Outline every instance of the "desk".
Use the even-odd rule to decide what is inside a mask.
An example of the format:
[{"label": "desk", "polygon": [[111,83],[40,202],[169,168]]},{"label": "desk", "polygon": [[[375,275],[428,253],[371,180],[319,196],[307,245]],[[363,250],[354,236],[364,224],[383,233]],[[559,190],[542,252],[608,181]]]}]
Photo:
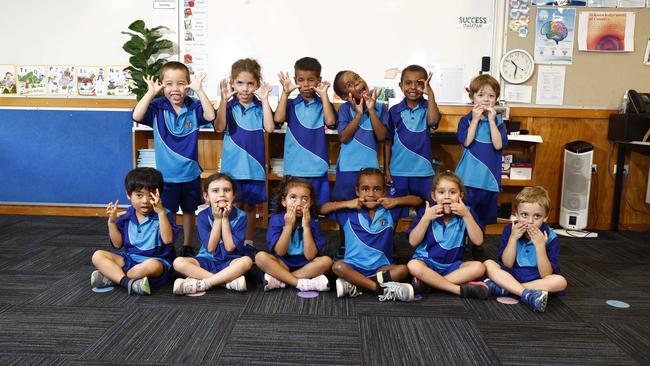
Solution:
[{"label": "desk", "polygon": [[650,142],[642,142],[638,141],[630,142],[614,141],[614,145],[618,145],[617,163],[617,168],[615,176],[614,196],[612,214],[612,231],[618,231],[618,227],[620,215],[620,210],[622,205],[623,183],[625,156],[628,150],[648,155],[650,155]]}]

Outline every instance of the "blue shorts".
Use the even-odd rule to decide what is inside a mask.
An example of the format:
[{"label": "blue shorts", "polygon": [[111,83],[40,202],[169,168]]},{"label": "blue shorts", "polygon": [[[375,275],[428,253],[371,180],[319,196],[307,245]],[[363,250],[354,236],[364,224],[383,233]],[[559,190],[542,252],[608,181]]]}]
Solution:
[{"label": "blue shorts", "polygon": [[317,197],[316,204],[321,206],[325,203],[330,202],[330,185],[329,180],[327,172],[325,175],[318,177],[296,177],[307,180],[312,186]]},{"label": "blue shorts", "polygon": [[463,262],[462,260],[461,260],[447,264],[443,264],[436,262],[429,258],[421,258],[413,258],[413,260],[417,260],[421,261],[434,271],[443,276],[445,276],[450,273],[460,268]]},{"label": "blue shorts", "polygon": [[224,261],[218,261],[212,257],[206,256],[195,256],[194,259],[199,263],[200,267],[214,274],[218,273],[224,269],[229,266],[232,261],[232,259]]},{"label": "blue shorts", "polygon": [[[425,201],[430,200],[431,196],[433,176],[423,177],[414,177],[392,176],[392,183],[388,188],[388,197],[400,197],[410,195],[415,195],[421,198]],[[408,216],[409,207],[404,206],[400,208],[400,212],[399,216],[400,218]]]},{"label": "blue shorts", "polygon": [[162,286],[168,282],[170,278],[172,270],[171,263],[163,258],[155,257],[145,257],[137,255],[130,254],[122,252],[112,252],[120,256],[124,259],[124,265],[122,268],[125,274],[132,268],[137,265],[143,262],[147,259],[154,259],[159,261],[163,266],[163,273],[158,277],[148,277],[149,282],[152,287],[158,288]]},{"label": "blue shorts", "polygon": [[194,213],[199,205],[202,203],[201,181],[199,177],[194,180],[188,182],[178,183],[164,183],[164,187],[162,195],[162,200],[164,207],[174,214],[178,212],[179,205],[183,212],[184,213]]},{"label": "blue shorts", "polygon": [[266,182],[259,180],[236,180],[237,188],[236,197],[235,202],[240,202],[244,204],[252,204],[252,205],[267,202],[266,186]]},{"label": "blue shorts", "polygon": [[476,214],[479,222],[478,223],[485,232],[486,224],[492,224],[497,222],[497,214],[498,204],[497,200],[498,196],[498,192],[486,191],[486,190],[470,187],[465,187],[465,197],[463,201],[466,205],[471,207]]},{"label": "blue shorts", "polygon": [[332,200],[349,200],[353,199],[357,197],[356,191],[357,179],[360,172],[343,172],[339,171],[337,166],[336,175],[336,180],[334,184],[333,192],[331,194]]},{"label": "blue shorts", "polygon": [[521,283],[525,283],[533,281],[542,278],[537,268],[529,267],[531,268],[510,268],[500,263],[501,269],[507,272],[513,276],[517,281]]}]

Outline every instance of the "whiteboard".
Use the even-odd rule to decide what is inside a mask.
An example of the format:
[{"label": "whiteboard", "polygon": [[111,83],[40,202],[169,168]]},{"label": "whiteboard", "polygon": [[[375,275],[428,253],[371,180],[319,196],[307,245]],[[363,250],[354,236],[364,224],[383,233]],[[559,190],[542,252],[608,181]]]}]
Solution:
[{"label": "whiteboard", "polygon": [[393,79],[390,70],[399,70],[411,64],[419,64],[434,72],[435,80],[432,84],[438,101],[448,104],[469,102],[464,88],[480,70],[482,57],[495,55],[496,25],[496,0],[461,0],[443,1],[421,0],[339,0],[317,1],[283,0],[244,0],[214,1],[197,0],[179,2],[179,47],[181,60],[188,54],[193,56],[194,70],[207,73],[206,90],[210,99],[218,99],[219,80],[229,77],[231,64],[238,59],[248,57],[257,59],[262,66],[263,79],[278,87],[277,73],[286,70],[292,75],[294,62],[305,55],[317,58],[323,66],[322,78],[331,82],[338,71],[349,69],[357,72],[372,86],[393,87],[398,98],[403,97],[398,88],[399,74]]}]

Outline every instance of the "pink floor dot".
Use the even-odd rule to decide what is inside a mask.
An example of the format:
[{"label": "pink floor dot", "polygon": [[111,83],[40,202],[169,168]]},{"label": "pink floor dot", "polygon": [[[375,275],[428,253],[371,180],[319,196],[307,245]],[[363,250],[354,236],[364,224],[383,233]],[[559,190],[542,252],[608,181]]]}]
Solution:
[{"label": "pink floor dot", "polygon": [[497,297],[497,301],[503,304],[512,305],[519,303],[520,302],[516,299],[511,297]]},{"label": "pink floor dot", "polygon": [[302,298],[313,298],[318,297],[319,293],[315,291],[301,291],[297,293],[297,297],[298,296]]},{"label": "pink floor dot", "polygon": [[199,292],[192,294],[186,294],[186,296],[197,297],[203,296],[207,293],[204,291],[200,292]]}]

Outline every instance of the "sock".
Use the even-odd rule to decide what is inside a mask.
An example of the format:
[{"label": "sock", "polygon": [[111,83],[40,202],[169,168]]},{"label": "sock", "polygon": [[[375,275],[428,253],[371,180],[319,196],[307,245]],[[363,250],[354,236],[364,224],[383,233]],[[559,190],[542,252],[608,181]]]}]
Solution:
[{"label": "sock", "polygon": [[119,282],[120,286],[121,286],[126,289],[129,290],[130,280],[127,276],[123,276],[120,280]]},{"label": "sock", "polygon": [[382,283],[391,282],[392,280],[391,276],[390,271],[386,270],[388,271],[383,271],[377,272],[376,277],[378,283]]},{"label": "sock", "polygon": [[252,240],[245,240],[244,243],[245,245],[254,246],[254,241]]},{"label": "sock", "polygon": [[197,284],[197,288],[199,292],[206,291],[211,287],[209,283],[205,280],[198,280]]},{"label": "sock", "polygon": [[377,282],[376,287],[375,294],[378,295],[383,295],[385,291],[386,288],[381,286],[382,285]]},{"label": "sock", "polygon": [[303,278],[299,279],[298,280],[298,284],[297,282],[296,288],[301,291],[305,291],[304,289],[306,282],[305,284],[305,279],[301,279]]}]

